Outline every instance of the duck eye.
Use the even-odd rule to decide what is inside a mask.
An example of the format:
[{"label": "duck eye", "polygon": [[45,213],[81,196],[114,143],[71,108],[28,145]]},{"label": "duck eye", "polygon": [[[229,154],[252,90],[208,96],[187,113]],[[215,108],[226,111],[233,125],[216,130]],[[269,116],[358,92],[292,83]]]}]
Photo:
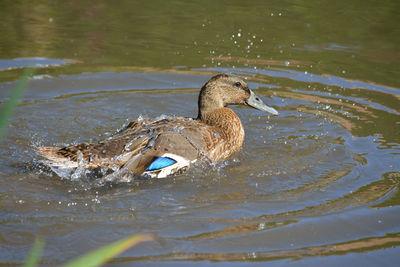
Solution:
[{"label": "duck eye", "polygon": [[235,82],[234,85],[236,87],[241,87],[241,83],[239,82]]}]

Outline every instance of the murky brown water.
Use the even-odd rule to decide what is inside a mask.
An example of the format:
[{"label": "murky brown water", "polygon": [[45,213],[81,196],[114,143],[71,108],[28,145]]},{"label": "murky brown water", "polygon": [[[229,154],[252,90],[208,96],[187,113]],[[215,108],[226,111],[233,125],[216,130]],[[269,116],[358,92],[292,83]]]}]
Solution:
[{"label": "murky brown water", "polygon": [[[0,264],[18,264],[24,260],[36,236],[43,236],[46,242],[41,262],[46,265],[60,264],[85,252],[135,233],[156,233],[159,240],[134,247],[116,258],[110,265],[202,265],[214,262],[221,265],[269,264],[274,265],[318,265],[322,264],[397,265],[400,240],[400,93],[398,75],[399,50],[393,45],[398,39],[392,31],[393,25],[376,17],[371,26],[385,27],[394,38],[383,39],[379,31],[369,31],[375,43],[365,45],[362,33],[367,31],[362,24],[353,23],[354,33],[343,36],[335,32],[347,27],[332,26],[342,15],[328,17],[332,40],[314,28],[322,18],[296,17],[304,8],[311,14],[324,13],[326,8],[315,9],[302,2],[292,5],[284,2],[270,6],[257,5],[244,7],[234,1],[226,12],[231,15],[243,9],[249,20],[247,25],[239,18],[231,22],[218,20],[219,11],[215,10],[202,17],[194,4],[170,4],[192,13],[186,16],[179,12],[167,20],[175,27],[185,20],[180,40],[164,34],[166,15],[151,9],[142,10],[143,15],[157,13],[158,22],[150,20],[144,15],[141,20],[154,23],[125,33],[117,30],[119,10],[128,7],[110,7],[106,3],[82,8],[89,18],[88,25],[78,20],[68,27],[66,16],[72,16],[72,6],[63,8],[71,13],[52,13],[42,6],[43,19],[31,18],[35,23],[19,22],[26,28],[48,33],[43,44],[30,35],[14,41],[10,36],[0,42],[9,52],[0,54],[0,100],[2,104],[16,85],[22,67],[35,65],[37,69],[1,143],[0,158]],[[171,114],[193,117],[197,115],[197,97],[200,86],[214,73],[227,72],[247,77],[250,86],[267,103],[280,111],[280,116],[272,117],[253,109],[234,107],[246,128],[246,139],[242,150],[230,159],[213,166],[199,164],[182,176],[97,187],[89,181],[59,176],[38,163],[39,158],[34,151],[37,146],[101,140],[111,135],[128,122],[142,116],[151,118]],[[101,35],[94,22],[105,21],[104,5],[109,8],[113,18]],[[76,44],[81,35],[80,27],[87,27],[86,40],[95,43],[94,50],[82,51],[88,43]],[[299,36],[292,21],[295,17],[297,24],[313,28],[309,36]],[[355,13],[355,22],[359,22],[364,13],[370,14],[376,7],[371,3]],[[263,19],[250,16],[251,12],[264,15],[272,29],[262,30]],[[76,50],[64,44],[60,49],[56,43],[75,39]],[[389,3],[378,10],[399,10]],[[146,32],[150,36],[133,39],[134,34]],[[274,31],[274,27],[288,33],[288,38]],[[193,25],[199,26],[199,32],[188,33]],[[9,7],[8,12],[22,9]],[[179,30],[171,27],[170,35]],[[152,1],[156,7],[164,4]],[[9,23],[2,29],[12,29]],[[313,38],[322,34],[322,40]],[[71,58],[65,61],[53,58]]]}]

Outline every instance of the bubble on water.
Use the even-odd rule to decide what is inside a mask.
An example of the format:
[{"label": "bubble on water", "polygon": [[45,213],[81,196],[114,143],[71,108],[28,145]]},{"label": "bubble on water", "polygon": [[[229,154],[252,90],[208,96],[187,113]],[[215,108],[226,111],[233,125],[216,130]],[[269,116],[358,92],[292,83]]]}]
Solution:
[{"label": "bubble on water", "polygon": [[238,33],[237,36],[240,37],[241,37],[241,33]]}]

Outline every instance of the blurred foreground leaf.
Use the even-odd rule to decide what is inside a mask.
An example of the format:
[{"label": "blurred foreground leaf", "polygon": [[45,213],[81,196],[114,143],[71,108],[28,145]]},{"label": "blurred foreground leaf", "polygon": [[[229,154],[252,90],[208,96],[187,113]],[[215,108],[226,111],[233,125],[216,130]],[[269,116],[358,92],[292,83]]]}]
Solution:
[{"label": "blurred foreground leaf", "polygon": [[6,102],[4,104],[1,111],[0,116],[0,139],[2,138],[6,128],[8,119],[11,117],[15,109],[18,104],[19,99],[21,98],[27,86],[29,77],[33,74],[34,70],[34,69],[30,68],[26,68],[18,82],[16,87],[11,93],[10,99]]},{"label": "blurred foreground leaf", "polygon": [[36,266],[40,257],[40,255],[44,247],[44,241],[42,237],[37,237],[32,248],[31,249],[27,258],[23,266],[26,267],[32,267]]},{"label": "blurred foreground leaf", "polygon": [[116,256],[120,254],[126,250],[142,242],[150,241],[154,240],[154,235],[150,234],[138,234],[115,242],[111,244],[107,245],[71,261],[63,266],[66,267],[71,267],[86,266],[84,267],[99,266],[105,263]]}]

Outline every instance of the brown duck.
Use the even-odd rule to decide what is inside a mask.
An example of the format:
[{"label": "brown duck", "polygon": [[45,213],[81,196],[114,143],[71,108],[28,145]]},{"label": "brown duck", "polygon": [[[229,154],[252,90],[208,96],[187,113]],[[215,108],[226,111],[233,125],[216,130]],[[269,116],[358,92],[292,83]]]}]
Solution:
[{"label": "brown duck", "polygon": [[79,167],[90,168],[104,167],[113,171],[113,177],[119,173],[134,175],[146,175],[152,177],[162,178],[172,174],[180,173],[187,169],[189,165],[197,160],[206,158],[213,162],[227,158],[240,149],[244,140],[244,128],[239,118],[232,109],[226,107],[230,105],[243,104],[275,115],[279,115],[275,109],[264,104],[261,99],[254,94],[243,80],[237,77],[224,74],[218,74],[210,79],[201,89],[198,101],[198,117],[194,119],[181,117],[170,117],[152,121],[140,120],[132,122],[121,132],[107,140],[96,143],[85,143],[63,147],[39,147],[38,152],[50,166],[63,169],[71,169]]}]

